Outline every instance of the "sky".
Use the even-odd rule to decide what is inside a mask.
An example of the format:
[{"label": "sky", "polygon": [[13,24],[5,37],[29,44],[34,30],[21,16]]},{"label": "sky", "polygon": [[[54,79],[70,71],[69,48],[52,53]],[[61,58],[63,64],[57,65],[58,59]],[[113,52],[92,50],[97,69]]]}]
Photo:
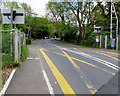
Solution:
[{"label": "sky", "polygon": [[37,16],[44,16],[45,14],[45,7],[46,3],[50,0],[11,0],[13,1],[17,1],[21,3],[24,2],[31,6],[34,11],[35,12],[39,15]]}]

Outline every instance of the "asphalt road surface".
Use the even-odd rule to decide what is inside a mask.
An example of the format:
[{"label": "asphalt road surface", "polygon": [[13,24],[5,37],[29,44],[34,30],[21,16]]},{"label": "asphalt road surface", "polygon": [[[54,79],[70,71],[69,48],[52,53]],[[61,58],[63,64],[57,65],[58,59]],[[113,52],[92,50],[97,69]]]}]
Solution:
[{"label": "asphalt road surface", "polygon": [[[75,45],[65,43],[53,40],[54,39],[42,39],[44,40],[39,40],[33,41],[31,45],[29,47],[29,55],[26,61],[22,63],[22,67],[17,70],[10,84],[6,93],[7,94],[71,94],[74,96],[78,94],[94,94],[102,87],[106,84],[117,74],[119,70],[118,61],[120,61],[118,58],[119,55],[117,51],[113,50],[109,50],[93,48],[86,48]],[[107,92],[111,92],[106,94],[115,94],[119,93],[117,88],[114,92],[109,91]]]}]

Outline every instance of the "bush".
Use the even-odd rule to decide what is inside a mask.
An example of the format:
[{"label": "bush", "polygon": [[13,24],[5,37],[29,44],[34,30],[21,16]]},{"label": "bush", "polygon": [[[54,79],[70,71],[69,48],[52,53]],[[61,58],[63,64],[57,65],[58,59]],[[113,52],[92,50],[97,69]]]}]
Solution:
[{"label": "bush", "polygon": [[3,68],[8,67],[13,67],[14,62],[14,58],[9,54],[4,54],[2,57],[3,67],[2,65]]},{"label": "bush", "polygon": [[22,65],[19,63],[13,63],[13,66],[11,67],[20,67]]},{"label": "bush", "polygon": [[21,49],[21,58],[20,59],[22,62],[27,58],[28,54],[28,49],[27,45],[23,45]]},{"label": "bush", "polygon": [[20,63],[14,63],[14,58],[9,54],[4,54],[2,57],[2,61],[3,63],[2,68],[8,67],[6,68],[11,67],[20,67]]},{"label": "bush", "polygon": [[26,38],[26,42],[27,46],[29,44],[31,44],[31,38],[27,37]]}]

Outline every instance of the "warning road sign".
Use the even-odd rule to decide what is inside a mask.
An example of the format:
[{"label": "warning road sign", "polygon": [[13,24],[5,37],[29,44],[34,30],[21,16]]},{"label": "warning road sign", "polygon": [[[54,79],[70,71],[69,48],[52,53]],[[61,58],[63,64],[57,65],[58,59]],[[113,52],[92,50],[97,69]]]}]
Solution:
[{"label": "warning road sign", "polygon": [[13,10],[12,14],[13,12],[13,17],[11,18],[11,13],[11,9],[3,9],[3,13],[2,11],[3,15],[3,19],[2,23],[5,24],[11,24],[11,19],[12,19],[13,20],[13,24],[24,24],[24,16],[25,14],[24,9],[13,9],[12,12]]}]

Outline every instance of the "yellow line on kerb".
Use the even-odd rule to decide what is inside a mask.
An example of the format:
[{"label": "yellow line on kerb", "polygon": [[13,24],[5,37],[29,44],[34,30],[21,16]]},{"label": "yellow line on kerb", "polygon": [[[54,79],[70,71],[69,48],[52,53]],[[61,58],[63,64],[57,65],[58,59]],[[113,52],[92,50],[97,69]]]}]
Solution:
[{"label": "yellow line on kerb", "polygon": [[92,84],[87,78],[87,77],[81,69],[71,58],[65,51],[62,51],[68,59],[72,64],[77,71],[79,72],[81,78],[85,84],[86,86],[92,94],[95,94],[97,91],[95,87],[94,88],[94,84],[93,86]]},{"label": "yellow line on kerb", "polygon": [[75,93],[68,83],[63,76],[59,71],[57,68],[50,59],[45,52],[41,49],[40,50],[40,51],[45,59],[48,65],[56,79],[63,92],[65,95],[68,94],[73,94],[71,95],[76,96]]}]

